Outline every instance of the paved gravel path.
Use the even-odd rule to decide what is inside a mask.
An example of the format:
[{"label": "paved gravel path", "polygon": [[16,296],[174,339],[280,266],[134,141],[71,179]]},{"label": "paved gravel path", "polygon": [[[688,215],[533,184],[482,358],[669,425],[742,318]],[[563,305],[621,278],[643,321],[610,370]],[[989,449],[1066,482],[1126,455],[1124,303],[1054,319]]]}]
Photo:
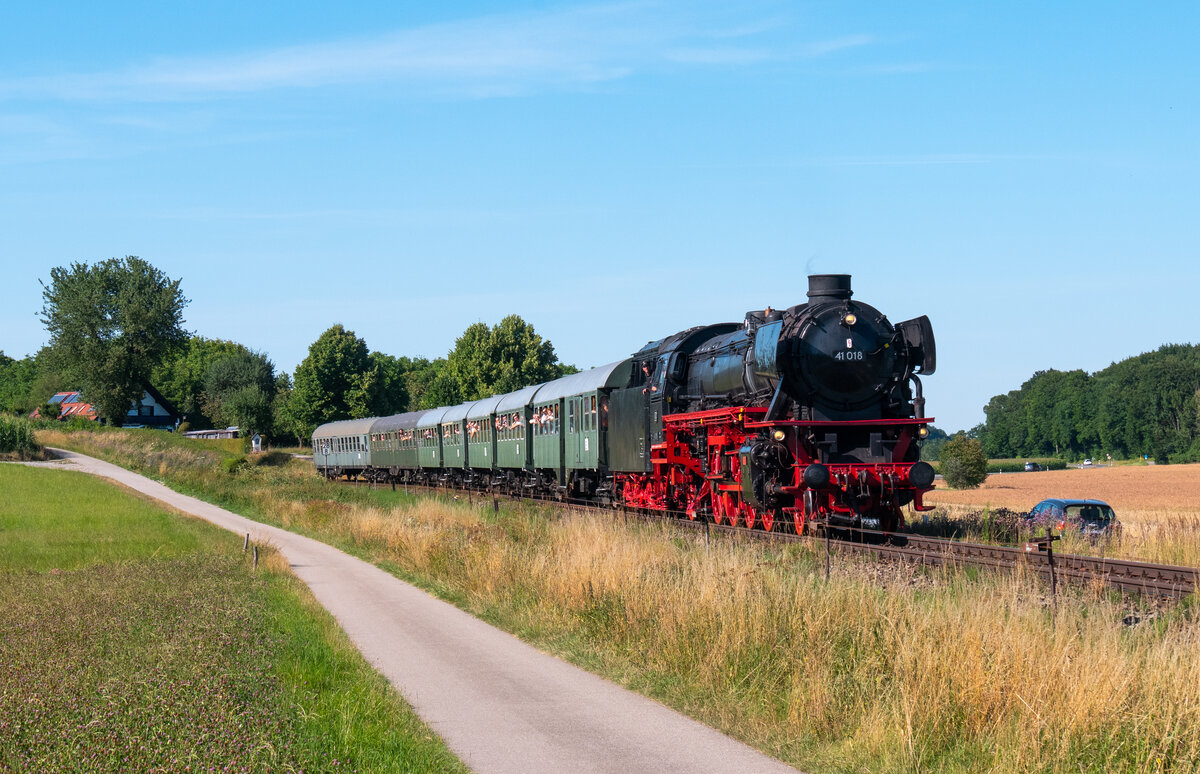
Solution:
[{"label": "paved gravel path", "polygon": [[476,772],[547,773],[602,772],[727,772],[731,774],[791,772],[795,770],[664,706],[550,656],[367,563],[320,542],[250,520],[200,500],[179,494],[152,480],[100,460],[64,450],[52,450],[70,461],[51,465],[80,469],[115,481],[228,530],[277,546],[320,603],[332,613],[369,662],[381,672],[462,760]]}]

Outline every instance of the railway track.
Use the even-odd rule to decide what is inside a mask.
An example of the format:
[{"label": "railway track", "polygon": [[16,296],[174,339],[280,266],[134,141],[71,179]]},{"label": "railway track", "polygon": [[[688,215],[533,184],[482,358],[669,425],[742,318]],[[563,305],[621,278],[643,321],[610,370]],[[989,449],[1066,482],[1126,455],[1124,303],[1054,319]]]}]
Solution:
[{"label": "railway track", "polygon": [[[1129,560],[1058,553],[1044,540],[1018,547],[965,542],[900,533],[835,528],[834,532],[851,535],[855,538],[829,541],[837,550],[871,555],[877,557],[931,566],[952,564],[985,568],[1000,571],[1013,571],[1020,567],[1052,582],[1066,582],[1082,585],[1102,584],[1121,591],[1161,597],[1180,597],[1200,589],[1200,568],[1157,564]],[[641,519],[671,523],[684,528],[742,536],[750,539],[786,542],[811,542],[823,540],[817,536],[774,531],[751,530],[687,518],[683,513],[627,509],[625,513]],[[579,511],[612,514],[613,508],[578,501],[515,497],[475,491],[409,485],[409,488],[478,497],[482,501],[494,497],[520,501],[526,499]]]},{"label": "railway track", "polygon": [[[1130,560],[1067,554],[1047,550],[1045,542],[1030,544],[1032,548],[963,542],[901,533],[855,530],[862,540],[837,540],[830,543],[839,550],[932,566],[954,564],[1003,571],[1012,571],[1021,567],[1046,579],[1085,585],[1100,583],[1122,591],[1162,597],[1179,597],[1196,591],[1200,586],[1200,568],[1155,564]],[[670,519],[693,527],[743,535],[757,539],[792,542],[819,541],[821,537],[774,532],[764,532],[723,525],[707,524],[674,517]]]}]

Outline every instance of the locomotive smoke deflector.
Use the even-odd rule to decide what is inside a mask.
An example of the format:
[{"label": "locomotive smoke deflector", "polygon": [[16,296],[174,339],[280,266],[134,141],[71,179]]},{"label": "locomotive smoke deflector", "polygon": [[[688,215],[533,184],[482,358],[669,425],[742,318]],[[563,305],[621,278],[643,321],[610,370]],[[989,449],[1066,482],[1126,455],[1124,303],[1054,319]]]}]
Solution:
[{"label": "locomotive smoke deflector", "polygon": [[[932,374],[936,369],[936,348],[931,323],[927,316],[923,316],[898,323],[895,327],[907,348],[910,356],[910,371],[908,378],[913,384],[913,405],[916,418],[924,418],[925,401],[921,381],[916,374],[925,375]],[[926,430],[920,437],[924,438],[928,434]]]}]

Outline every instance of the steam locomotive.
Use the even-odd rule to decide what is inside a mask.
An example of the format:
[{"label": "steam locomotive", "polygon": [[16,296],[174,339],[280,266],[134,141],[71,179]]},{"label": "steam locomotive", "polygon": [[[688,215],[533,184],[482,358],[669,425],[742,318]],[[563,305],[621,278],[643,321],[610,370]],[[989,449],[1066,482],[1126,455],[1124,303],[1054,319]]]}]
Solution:
[{"label": "steam locomotive", "polygon": [[934,470],[920,459],[919,443],[928,433],[921,377],[934,373],[936,360],[933,330],[925,315],[893,325],[875,307],[853,300],[850,275],[810,275],[807,302],[782,311],[767,309],[748,313],[742,322],[696,327],[650,343],[623,360],[554,381],[478,401],[388,417],[328,423],[313,434],[314,463],[323,475],[365,476],[374,480],[423,482],[571,498],[688,515],[752,529],[806,531],[810,525],[894,530],[903,524],[902,507],[924,510],[922,495],[933,487]]}]

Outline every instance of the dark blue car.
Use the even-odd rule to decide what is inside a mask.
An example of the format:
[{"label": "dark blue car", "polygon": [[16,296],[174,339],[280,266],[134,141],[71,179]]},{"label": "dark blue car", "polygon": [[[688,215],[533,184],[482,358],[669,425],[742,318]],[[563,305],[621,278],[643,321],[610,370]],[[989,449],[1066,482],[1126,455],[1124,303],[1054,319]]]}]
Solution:
[{"label": "dark blue car", "polygon": [[1119,524],[1111,507],[1103,501],[1088,499],[1066,499],[1052,498],[1041,501],[1030,512],[1028,518],[1036,524],[1044,524],[1060,530],[1076,529],[1086,535],[1093,536],[1107,535],[1119,529]]}]

